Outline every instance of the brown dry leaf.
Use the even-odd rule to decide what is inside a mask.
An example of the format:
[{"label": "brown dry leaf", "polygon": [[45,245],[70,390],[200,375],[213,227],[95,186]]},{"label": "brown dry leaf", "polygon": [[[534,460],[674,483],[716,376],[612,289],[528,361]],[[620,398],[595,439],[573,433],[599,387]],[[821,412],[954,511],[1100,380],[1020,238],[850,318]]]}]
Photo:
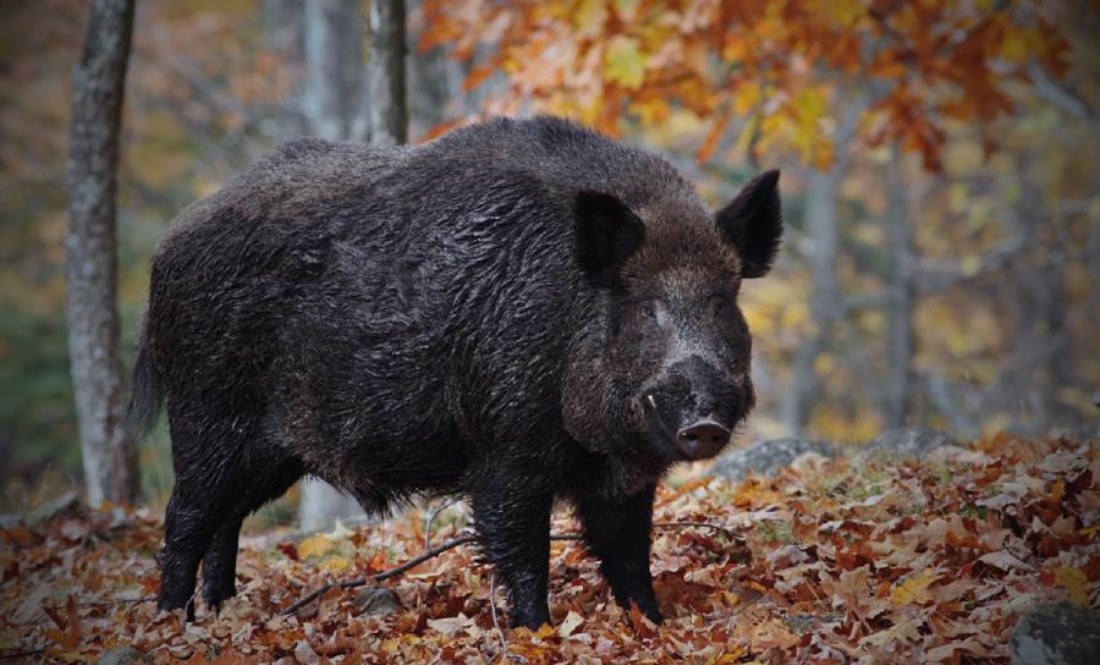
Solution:
[{"label": "brown dry leaf", "polygon": [[933,663],[951,662],[955,664],[963,653],[980,658],[991,655],[991,651],[976,637],[971,637],[927,650],[924,655],[924,662]]},{"label": "brown dry leaf", "polygon": [[231,647],[222,651],[214,660],[210,661],[210,665],[243,665],[248,661],[243,655],[234,648]]},{"label": "brown dry leaf", "polygon": [[775,648],[786,650],[800,643],[800,637],[791,632],[779,619],[772,619],[755,626],[750,635],[751,650],[758,653]]},{"label": "brown dry leaf", "polygon": [[[533,663],[652,662],[846,662],[869,656],[879,662],[964,662],[971,659],[1005,659],[1005,637],[1019,614],[1036,603],[1065,599],[1086,604],[1100,592],[1100,495],[1089,487],[1074,443],[1010,440],[1001,448],[980,442],[981,454],[953,456],[937,463],[873,467],[878,489],[870,499],[849,493],[868,484],[863,472],[837,460],[814,472],[788,471],[778,478],[735,485],[711,479],[689,482],[690,490],[662,488],[655,510],[656,521],[719,523],[732,534],[688,526],[660,529],[653,540],[652,565],[665,622],[656,627],[634,608],[623,611],[612,599],[595,562],[579,543],[557,544],[551,561],[550,604],[558,624],[535,631],[505,630],[508,651]],[[182,613],[157,613],[153,600],[159,583],[153,555],[163,535],[161,524],[147,515],[130,515],[121,521],[111,512],[88,511],[83,517],[63,516],[25,535],[33,545],[4,550],[3,570],[18,570],[0,586],[0,652],[46,647],[51,658],[93,661],[106,649],[127,643],[165,663],[204,663],[215,653],[220,664],[281,662],[486,662],[490,653],[503,662],[488,600],[490,570],[477,561],[475,548],[460,547],[386,583],[402,602],[391,616],[369,615],[355,605],[356,590],[332,590],[291,618],[277,613],[326,581],[338,582],[379,567],[397,565],[423,550],[422,516],[415,513],[383,525],[311,537],[291,548],[285,538],[243,538],[237,569],[239,595],[214,615],[200,605],[195,622],[184,622]],[[555,533],[576,533],[577,525],[564,514],[553,519]],[[1045,455],[1060,454],[1058,463],[1037,468]],[[988,520],[974,516],[975,505],[988,510]]]},{"label": "brown dry leaf", "polygon": [[466,631],[472,628],[476,629],[476,625],[471,618],[459,613],[456,617],[437,619],[429,619],[427,622],[428,627],[443,635],[452,636],[459,632]]},{"label": "brown dry leaf", "polygon": [[993,567],[1005,572],[1015,571],[1020,571],[1029,572],[1035,569],[1006,551],[998,551],[996,552],[991,552],[980,557],[977,561]]},{"label": "brown dry leaf", "polygon": [[567,638],[585,621],[582,617],[574,611],[570,611],[562,622],[558,627],[558,634],[563,638]]}]

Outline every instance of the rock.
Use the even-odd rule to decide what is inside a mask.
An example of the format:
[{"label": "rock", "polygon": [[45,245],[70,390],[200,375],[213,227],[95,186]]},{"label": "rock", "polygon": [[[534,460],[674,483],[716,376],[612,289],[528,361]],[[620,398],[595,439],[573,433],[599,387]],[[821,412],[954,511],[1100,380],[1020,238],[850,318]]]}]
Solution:
[{"label": "rock", "polygon": [[370,587],[361,591],[354,601],[357,606],[367,614],[381,616],[389,615],[400,608],[400,601],[393,590],[381,587]]},{"label": "rock", "polygon": [[744,449],[733,451],[720,456],[712,466],[709,474],[737,481],[742,480],[751,473],[768,476],[777,475],[780,470],[791,465],[796,459],[805,454],[812,453],[826,457],[836,456],[836,450],[831,444],[792,438],[759,441]]},{"label": "rock", "polygon": [[873,459],[883,461],[905,459],[922,459],[928,457],[932,452],[942,448],[950,447],[959,451],[964,450],[957,441],[946,434],[935,430],[924,428],[897,428],[884,431],[871,441],[855,459],[857,466]]},{"label": "rock", "polygon": [[131,647],[121,647],[108,650],[101,654],[97,662],[100,665],[135,665],[145,663],[152,663],[153,659],[149,656]]},{"label": "rock", "polygon": [[1100,612],[1063,602],[1037,606],[1021,618],[1013,630],[1010,639],[1011,662],[1015,665],[1094,665],[1100,655]]},{"label": "rock", "polygon": [[1100,422],[1094,424],[1055,428],[1048,433],[1052,438],[1062,437],[1082,444],[1095,443],[1100,442]]}]

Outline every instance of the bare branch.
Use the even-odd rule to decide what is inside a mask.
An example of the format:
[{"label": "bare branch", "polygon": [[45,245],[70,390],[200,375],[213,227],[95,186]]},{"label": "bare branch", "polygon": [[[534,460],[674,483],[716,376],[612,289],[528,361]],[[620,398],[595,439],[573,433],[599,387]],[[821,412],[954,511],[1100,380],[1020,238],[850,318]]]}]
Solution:
[{"label": "bare branch", "polygon": [[1091,107],[1089,103],[1081,97],[1072,89],[1054,80],[1036,61],[1032,60],[1028,66],[1028,72],[1034,81],[1036,92],[1044,99],[1065,112],[1079,119],[1085,120],[1100,130],[1100,111]]},{"label": "bare branch", "polygon": [[921,261],[916,265],[915,274],[917,290],[920,295],[942,292],[981,278],[1004,267],[1008,262],[1025,248],[1024,238],[1016,237],[1003,243],[984,255],[977,269],[971,272],[963,272],[956,261]]},{"label": "bare branch", "polygon": [[36,655],[43,654],[45,650],[44,648],[37,648],[25,650],[0,652],[0,660],[19,658]]}]

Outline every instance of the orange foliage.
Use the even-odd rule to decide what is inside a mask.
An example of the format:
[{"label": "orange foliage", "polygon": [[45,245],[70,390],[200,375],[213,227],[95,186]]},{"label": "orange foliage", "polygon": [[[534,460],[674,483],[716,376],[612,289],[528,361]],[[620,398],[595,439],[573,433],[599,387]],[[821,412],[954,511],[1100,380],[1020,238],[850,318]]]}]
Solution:
[{"label": "orange foliage", "polygon": [[1055,75],[1063,73],[1066,42],[1054,28],[1058,3],[1053,0],[1030,2],[927,0],[911,2],[892,0],[577,0],[519,0],[503,3],[492,0],[425,0],[421,49],[447,44],[459,60],[479,60],[466,81],[467,89],[476,87],[495,71],[503,71],[510,81],[505,98],[490,105],[493,112],[515,112],[528,102],[546,111],[571,115],[616,136],[626,116],[648,123],[662,123],[673,105],[689,110],[712,125],[696,155],[702,162],[711,156],[732,115],[766,120],[750,123],[755,150],[792,149],[806,162],[825,168],[835,156],[832,134],[840,98],[869,99],[861,127],[867,143],[898,142],[904,150],[920,154],[927,169],[938,169],[945,135],[941,125],[947,119],[989,120],[1012,107],[1001,85],[1005,80],[1025,78],[1024,68],[1033,58]]}]

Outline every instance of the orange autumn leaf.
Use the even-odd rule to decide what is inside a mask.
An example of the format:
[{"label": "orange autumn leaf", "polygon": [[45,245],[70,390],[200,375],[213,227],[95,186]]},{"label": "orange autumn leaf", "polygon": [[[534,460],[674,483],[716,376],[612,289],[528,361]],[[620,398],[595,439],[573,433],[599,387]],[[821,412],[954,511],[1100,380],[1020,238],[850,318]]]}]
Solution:
[{"label": "orange autumn leaf", "polygon": [[[683,0],[550,2],[528,0],[500,3],[489,0],[426,0],[422,46],[448,46],[459,59],[475,61],[466,89],[474,88],[497,70],[507,75],[506,97],[530,101],[538,109],[579,116],[615,136],[630,116],[652,125],[666,119],[649,100],[656,97],[688,110],[706,123],[694,151],[699,162],[712,159],[729,107],[742,119],[758,108],[758,88],[767,86],[776,102],[759,108],[768,121],[759,125],[761,144],[796,154],[804,163],[827,168],[836,157],[828,133],[838,120],[836,107],[805,104],[806,90],[816,80],[825,80],[846,99],[870,77],[877,82],[874,102],[912,111],[888,115],[888,126],[859,138],[873,144],[887,137],[921,157],[926,169],[941,168],[942,117],[987,120],[1013,108],[1002,84],[1030,81],[1026,63],[1032,57],[1057,76],[1063,71],[1067,41],[1052,25],[1054,0],[1042,0],[989,16],[968,5],[941,0],[917,3],[793,0],[779,4],[759,1],[728,3]],[[794,100],[795,114],[781,100]]]}]

